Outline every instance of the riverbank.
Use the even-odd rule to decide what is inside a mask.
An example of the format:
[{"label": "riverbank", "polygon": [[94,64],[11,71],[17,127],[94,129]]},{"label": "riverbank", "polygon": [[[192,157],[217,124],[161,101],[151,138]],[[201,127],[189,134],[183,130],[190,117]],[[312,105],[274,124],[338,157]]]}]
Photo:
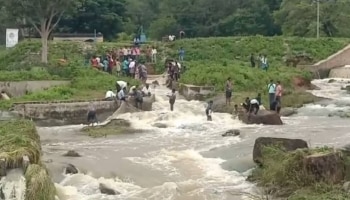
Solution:
[{"label": "riverbank", "polygon": [[[259,147],[260,149],[259,161],[260,165],[253,170],[252,174],[248,179],[253,182],[258,184],[258,186],[265,188],[265,195],[277,198],[296,200],[304,199],[313,200],[326,200],[331,199],[335,196],[339,199],[350,199],[349,188],[344,187],[350,179],[350,158],[340,150],[327,147],[317,148],[308,148],[293,150],[293,146],[304,141],[291,140],[287,143],[274,144]],[[254,146],[254,154],[258,147]],[[259,139],[256,139],[256,146]]]},{"label": "riverbank", "polygon": [[[41,157],[42,155],[40,138],[38,134],[34,123],[27,120],[10,120],[8,121],[0,121],[0,139],[1,143],[0,148],[1,150],[0,159],[5,159],[6,163],[7,169],[23,168],[24,176],[26,181],[25,200],[54,200],[56,192],[55,187],[51,179],[45,166],[42,162]],[[24,166],[24,161],[23,157],[29,157],[29,166]]]}]

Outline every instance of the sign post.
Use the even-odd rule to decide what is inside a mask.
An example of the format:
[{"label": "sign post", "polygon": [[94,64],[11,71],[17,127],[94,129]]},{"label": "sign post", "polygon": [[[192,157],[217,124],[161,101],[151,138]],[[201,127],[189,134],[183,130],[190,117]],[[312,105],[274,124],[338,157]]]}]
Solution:
[{"label": "sign post", "polygon": [[6,29],[6,48],[10,48],[15,46],[18,42],[18,36],[19,30],[17,29]]}]

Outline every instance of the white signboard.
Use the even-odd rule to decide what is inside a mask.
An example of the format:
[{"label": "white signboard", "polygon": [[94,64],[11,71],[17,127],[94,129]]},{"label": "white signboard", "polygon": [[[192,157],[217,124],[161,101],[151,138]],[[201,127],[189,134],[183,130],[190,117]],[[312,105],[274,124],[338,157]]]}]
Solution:
[{"label": "white signboard", "polygon": [[19,30],[17,29],[6,29],[6,46],[7,48],[14,47],[18,42],[18,36]]}]

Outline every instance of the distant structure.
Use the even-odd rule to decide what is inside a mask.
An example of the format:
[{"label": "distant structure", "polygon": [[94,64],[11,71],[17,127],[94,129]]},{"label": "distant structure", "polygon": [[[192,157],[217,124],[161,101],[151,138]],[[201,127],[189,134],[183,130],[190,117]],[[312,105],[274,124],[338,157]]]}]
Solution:
[{"label": "distant structure", "polygon": [[86,33],[88,34],[82,33],[58,33],[52,35],[53,41],[75,41],[90,42],[94,42],[96,38],[96,42],[103,42],[104,40],[103,35],[100,33],[94,34],[93,32],[92,34]]}]

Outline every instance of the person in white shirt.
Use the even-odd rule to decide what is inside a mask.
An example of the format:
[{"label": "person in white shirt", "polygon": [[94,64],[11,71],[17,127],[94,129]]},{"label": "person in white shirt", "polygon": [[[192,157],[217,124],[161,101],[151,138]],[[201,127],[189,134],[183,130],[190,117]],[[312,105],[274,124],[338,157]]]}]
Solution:
[{"label": "person in white shirt", "polygon": [[259,102],[257,99],[251,99],[250,102],[249,111],[250,113],[254,112],[255,116],[258,112],[260,107]]},{"label": "person in white shirt", "polygon": [[135,60],[131,60],[130,58],[129,69],[129,73],[132,78],[135,78],[135,70],[136,64]]},{"label": "person in white shirt", "polygon": [[124,81],[116,81],[116,88],[118,91],[118,87],[120,89],[126,89],[128,85],[128,83]]},{"label": "person in white shirt", "polygon": [[115,99],[116,95],[112,90],[110,90],[106,92],[105,99],[106,100],[110,101]]},{"label": "person in white shirt", "polygon": [[152,62],[155,63],[156,63],[157,59],[157,49],[154,47],[152,47],[151,56],[152,54]]},{"label": "person in white shirt", "polygon": [[143,96],[151,96],[151,87],[150,89],[149,84],[147,84],[143,87],[142,92]]},{"label": "person in white shirt", "polygon": [[134,90],[138,88],[138,86],[134,86],[130,87],[128,95],[132,95],[134,92]]}]

